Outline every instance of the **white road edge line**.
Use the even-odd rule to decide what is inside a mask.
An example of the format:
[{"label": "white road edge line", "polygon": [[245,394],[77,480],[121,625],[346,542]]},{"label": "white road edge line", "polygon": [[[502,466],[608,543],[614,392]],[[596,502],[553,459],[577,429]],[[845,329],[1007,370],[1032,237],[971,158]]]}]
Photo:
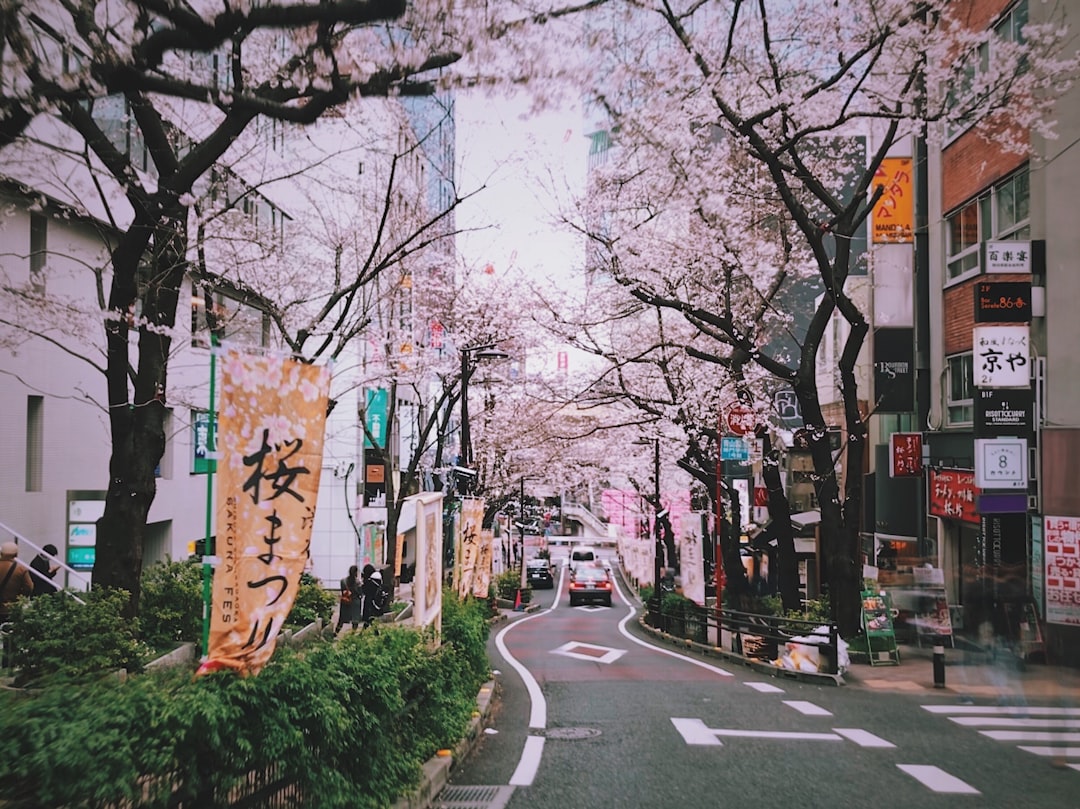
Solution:
[{"label": "white road edge line", "polygon": [[981,794],[978,790],[946,772],[938,767],[930,765],[914,765],[896,764],[899,769],[914,778],[934,792],[956,794]]},{"label": "white road edge line", "polygon": [[626,629],[626,623],[633,618],[636,610],[634,606],[624,594],[613,573],[612,578],[614,586],[627,608],[627,615],[618,623],[618,628],[621,634],[632,642],[649,650],[685,661],[719,675],[727,677],[734,676],[731,672],[673,651],[658,647],[637,638]]},{"label": "white road edge line", "polygon": [[526,622],[542,616],[552,610],[546,610],[529,616],[518,619],[509,624],[498,633],[495,639],[495,644],[500,653],[504,658],[523,680],[529,695],[531,705],[529,727],[543,730],[546,726],[546,700],[537,682],[527,668],[511,655],[505,644],[504,637],[508,632]]},{"label": "white road edge line", "polygon": [[515,771],[509,781],[509,785],[516,786],[530,786],[535,778],[542,756],[545,738],[540,736],[527,736],[521,759]]}]

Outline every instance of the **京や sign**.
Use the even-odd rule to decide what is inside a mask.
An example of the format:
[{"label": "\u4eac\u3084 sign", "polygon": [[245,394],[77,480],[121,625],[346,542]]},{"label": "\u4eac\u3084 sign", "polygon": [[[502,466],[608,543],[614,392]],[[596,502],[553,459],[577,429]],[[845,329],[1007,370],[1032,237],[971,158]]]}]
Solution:
[{"label": "\u4eac\u3084 sign", "polygon": [[981,388],[1025,388],[1030,386],[1030,328],[1026,325],[1006,326],[978,326],[973,329],[973,365],[975,386]]}]

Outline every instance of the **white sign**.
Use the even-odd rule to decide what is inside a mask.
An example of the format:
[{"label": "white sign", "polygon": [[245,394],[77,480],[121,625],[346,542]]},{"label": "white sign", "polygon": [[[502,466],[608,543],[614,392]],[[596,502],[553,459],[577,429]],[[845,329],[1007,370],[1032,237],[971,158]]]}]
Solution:
[{"label": "white sign", "polygon": [[1030,332],[1028,324],[1007,326],[976,326],[973,330],[973,364],[975,386],[981,388],[1030,388],[1030,351],[1029,344]]},{"label": "white sign", "polygon": [[986,241],[985,246],[985,273],[1031,273],[1031,241],[1011,240],[1009,241]]},{"label": "white sign", "polygon": [[975,439],[975,485],[983,489],[1026,489],[1028,485],[1027,463],[1028,451],[1026,438],[1001,437],[1003,438]]},{"label": "white sign", "polygon": [[1046,620],[1049,623],[1080,625],[1080,517],[1045,516],[1044,521],[1043,543],[1044,547]]}]

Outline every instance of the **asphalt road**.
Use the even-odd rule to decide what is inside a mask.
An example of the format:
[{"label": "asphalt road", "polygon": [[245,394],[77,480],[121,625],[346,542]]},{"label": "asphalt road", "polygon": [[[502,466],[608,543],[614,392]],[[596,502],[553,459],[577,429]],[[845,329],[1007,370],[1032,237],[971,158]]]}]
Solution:
[{"label": "asphalt road", "polygon": [[654,646],[636,624],[636,606],[622,581],[612,607],[568,607],[566,574],[558,576],[556,590],[536,593],[544,608],[538,612],[518,615],[494,631],[490,649],[500,696],[488,731],[473,755],[456,766],[438,804],[443,809],[566,809],[573,807],[763,807],[810,809],[821,807],[1017,808],[1080,807],[1080,773],[1038,750],[1047,743],[1080,743],[1080,708],[959,703],[953,695],[935,698],[802,683]]}]

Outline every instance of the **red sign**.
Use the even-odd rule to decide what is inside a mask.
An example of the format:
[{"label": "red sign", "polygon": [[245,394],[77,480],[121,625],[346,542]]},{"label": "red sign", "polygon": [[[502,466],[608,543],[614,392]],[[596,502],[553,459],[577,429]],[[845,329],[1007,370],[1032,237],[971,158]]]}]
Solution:
[{"label": "red sign", "polygon": [[755,507],[767,507],[769,503],[769,496],[768,489],[764,487],[755,487],[753,493],[753,503]]},{"label": "red sign", "polygon": [[741,404],[734,404],[728,410],[726,420],[729,431],[737,436],[742,436],[754,431],[756,424],[756,415],[753,409],[748,406]]},{"label": "red sign", "polygon": [[917,477],[922,475],[922,433],[892,433],[890,437],[890,477]]},{"label": "red sign", "polygon": [[928,513],[932,515],[978,525],[980,524],[980,518],[976,510],[976,502],[980,489],[974,484],[974,471],[958,469],[931,469],[929,471],[928,492],[929,502]]}]

